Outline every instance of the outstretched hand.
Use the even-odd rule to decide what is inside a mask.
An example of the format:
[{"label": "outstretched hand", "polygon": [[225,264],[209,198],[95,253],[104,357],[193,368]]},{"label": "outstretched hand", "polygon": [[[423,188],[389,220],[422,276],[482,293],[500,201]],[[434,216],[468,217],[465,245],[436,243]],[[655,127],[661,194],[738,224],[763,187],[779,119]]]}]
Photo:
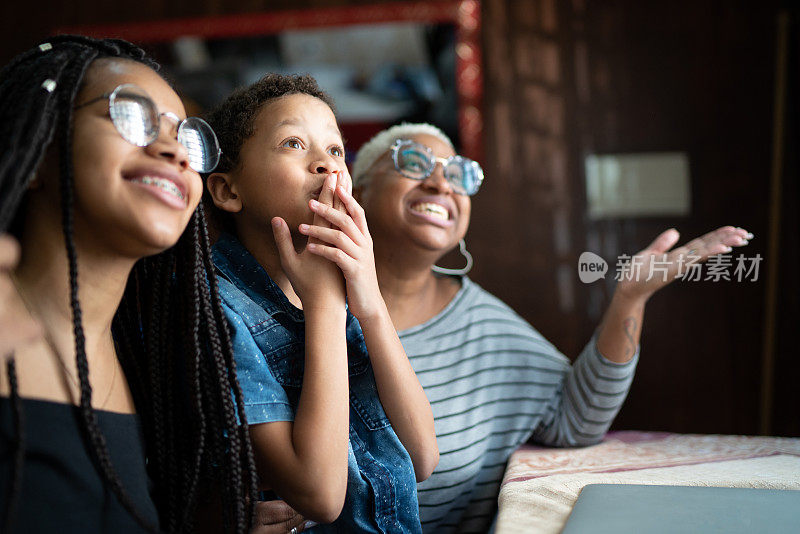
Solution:
[{"label": "outstretched hand", "polygon": [[17,265],[20,253],[18,245],[14,239],[5,235],[0,235],[0,359],[4,359],[13,353],[16,348],[40,338],[44,334],[41,326],[27,313],[11,280],[10,273]]},{"label": "outstretched hand", "polygon": [[669,229],[662,233],[647,247],[633,256],[621,275],[616,291],[629,297],[647,299],[654,293],[685,273],[689,265],[702,263],[712,256],[731,252],[732,247],[740,247],[748,244],[753,235],[746,230],[731,226],[725,226],[690,241],[682,246],[672,249],[681,236],[676,229]]}]

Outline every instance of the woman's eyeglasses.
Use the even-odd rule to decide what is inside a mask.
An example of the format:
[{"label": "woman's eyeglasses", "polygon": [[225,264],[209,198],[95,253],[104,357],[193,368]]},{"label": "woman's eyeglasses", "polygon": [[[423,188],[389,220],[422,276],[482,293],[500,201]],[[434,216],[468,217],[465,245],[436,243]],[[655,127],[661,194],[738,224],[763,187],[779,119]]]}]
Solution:
[{"label": "woman's eyeglasses", "polygon": [[396,170],[406,177],[415,180],[424,180],[432,174],[437,163],[443,164],[444,177],[456,193],[469,196],[474,195],[479,189],[484,177],[483,170],[478,163],[470,159],[457,155],[446,158],[436,157],[428,146],[406,139],[398,139],[392,147],[392,157]]},{"label": "woman's eyeglasses", "polygon": [[219,162],[221,151],[216,135],[208,123],[197,117],[191,117],[181,120],[172,112],[159,113],[155,103],[143,89],[134,84],[123,84],[116,87],[111,93],[107,93],[76,106],[76,109],[104,99],[108,99],[109,112],[112,122],[121,136],[127,141],[137,146],[143,147],[151,144],[159,137],[161,116],[176,122],[177,140],[186,148],[190,167],[201,174],[211,172]]}]

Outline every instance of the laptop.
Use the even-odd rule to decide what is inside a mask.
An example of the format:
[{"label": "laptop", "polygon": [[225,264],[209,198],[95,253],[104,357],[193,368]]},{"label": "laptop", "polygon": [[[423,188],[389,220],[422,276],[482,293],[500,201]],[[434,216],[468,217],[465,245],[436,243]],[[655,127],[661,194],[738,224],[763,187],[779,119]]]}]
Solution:
[{"label": "laptop", "polygon": [[800,533],[800,491],[761,489],[682,486],[607,484],[591,484],[583,488],[561,534],[645,534],[688,533],[767,534]]}]

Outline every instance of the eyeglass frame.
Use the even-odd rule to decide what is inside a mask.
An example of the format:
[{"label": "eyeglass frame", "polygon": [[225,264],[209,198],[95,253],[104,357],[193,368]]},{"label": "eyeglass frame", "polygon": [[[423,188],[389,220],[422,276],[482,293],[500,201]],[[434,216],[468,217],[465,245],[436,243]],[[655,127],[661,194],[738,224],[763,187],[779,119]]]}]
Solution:
[{"label": "eyeglass frame", "polygon": [[[181,145],[188,149],[180,140],[181,130],[188,120],[193,119],[201,122],[207,126],[214,137],[214,140],[217,146],[217,163],[210,170],[198,171],[192,167],[191,168],[197,172],[207,173],[213,171],[219,163],[222,151],[216,134],[208,123],[200,117],[188,117],[182,120],[174,112],[159,112],[158,108],[153,100],[145,90],[137,85],[132,83],[126,83],[116,86],[111,92],[107,92],[75,106],[75,110],[88,106],[102,100],[107,100],[110,118],[120,136],[126,141],[136,146],[145,147],[149,146],[157,140],[160,134],[161,128],[161,117],[166,117],[175,122],[176,139]],[[153,136],[146,144],[140,144],[131,141],[122,134],[114,121],[114,101],[121,90],[130,87],[134,88],[142,92],[144,96],[148,99],[157,113],[158,123]]]},{"label": "eyeglass frame", "polygon": [[[473,196],[478,192],[484,179],[484,173],[480,164],[476,161],[456,154],[447,158],[439,157],[435,155],[430,147],[422,143],[406,138],[398,138],[391,147],[392,160],[396,171],[405,177],[412,180],[423,181],[429,178],[435,170],[437,162],[442,165],[443,171],[454,161],[465,161],[475,165],[479,174],[476,185],[475,190],[471,193],[457,191],[455,185],[445,176],[446,181],[457,194],[461,194],[465,196]],[[414,144],[425,148],[430,158],[431,166],[426,175],[418,178],[407,175],[400,167],[398,160],[399,148],[405,144]]]}]

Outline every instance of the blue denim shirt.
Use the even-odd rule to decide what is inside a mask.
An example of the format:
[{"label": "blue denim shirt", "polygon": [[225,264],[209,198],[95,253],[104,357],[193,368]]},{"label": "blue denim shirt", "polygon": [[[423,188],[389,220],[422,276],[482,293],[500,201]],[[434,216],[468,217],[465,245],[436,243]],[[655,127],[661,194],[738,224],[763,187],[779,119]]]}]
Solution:
[{"label": "blue denim shirt", "polygon": [[[218,276],[223,309],[230,325],[238,379],[242,389],[248,424],[294,420],[303,378],[305,355],[305,326],[303,312],[292,304],[256,260],[236,238],[225,233],[213,248],[213,258]],[[362,331],[356,318],[347,311],[346,332],[350,396],[348,467],[348,482],[344,507],[338,519],[329,525],[320,525],[306,532],[340,532],[421,533],[415,475],[410,457],[392,428],[380,402]]]}]

